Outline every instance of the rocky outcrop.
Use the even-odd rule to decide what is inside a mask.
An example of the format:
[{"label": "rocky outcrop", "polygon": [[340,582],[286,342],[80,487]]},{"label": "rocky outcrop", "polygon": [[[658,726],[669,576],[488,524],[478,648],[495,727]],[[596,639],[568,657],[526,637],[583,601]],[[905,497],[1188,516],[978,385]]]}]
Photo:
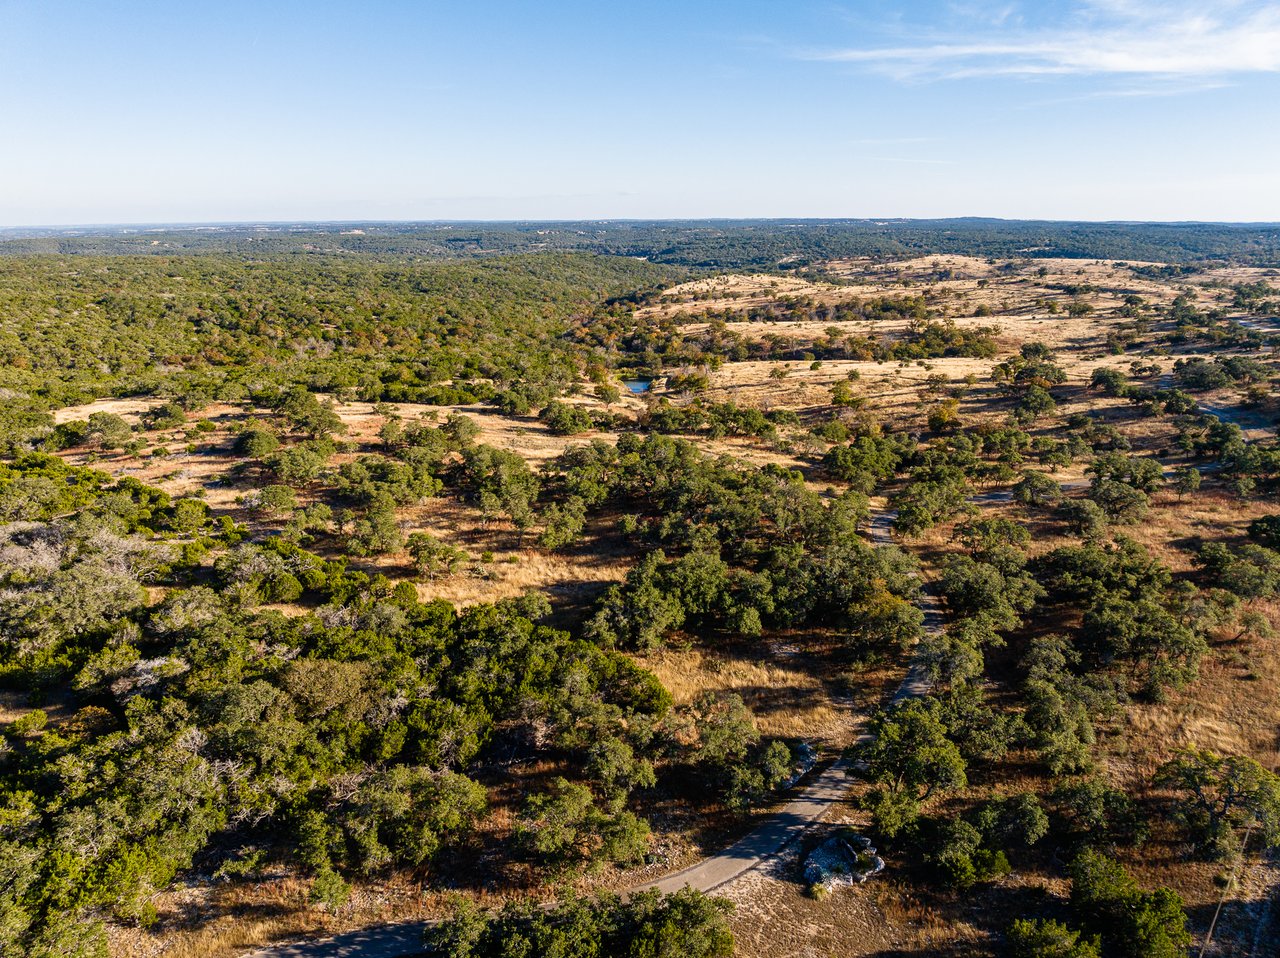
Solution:
[{"label": "rocky outcrop", "polygon": [[877,854],[869,839],[845,828],[814,849],[804,861],[803,876],[810,889],[828,892],[836,888],[863,883],[869,878],[883,871],[885,863]]}]

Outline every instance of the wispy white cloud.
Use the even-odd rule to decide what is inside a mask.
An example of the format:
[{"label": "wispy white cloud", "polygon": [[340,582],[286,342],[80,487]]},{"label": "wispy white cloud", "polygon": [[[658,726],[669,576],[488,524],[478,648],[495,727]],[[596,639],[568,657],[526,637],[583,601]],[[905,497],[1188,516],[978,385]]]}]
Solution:
[{"label": "wispy white cloud", "polygon": [[904,79],[1016,76],[1110,75],[1173,78],[1213,78],[1245,73],[1280,72],[1280,3],[1250,3],[1243,0],[1204,0],[1198,4],[1138,2],[1131,0],[1086,0],[1064,21],[1051,26],[1030,27],[1014,7],[999,7],[999,14],[966,18],[970,26],[947,31],[921,29],[919,42],[818,51],[804,54],[804,58],[861,65]]}]

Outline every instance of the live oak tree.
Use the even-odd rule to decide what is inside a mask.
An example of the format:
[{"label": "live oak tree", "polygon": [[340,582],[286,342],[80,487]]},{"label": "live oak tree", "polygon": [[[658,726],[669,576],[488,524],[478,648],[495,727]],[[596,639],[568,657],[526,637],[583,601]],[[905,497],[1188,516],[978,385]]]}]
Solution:
[{"label": "live oak tree", "polygon": [[593,422],[589,413],[580,406],[554,401],[545,406],[539,415],[539,419],[546,424],[549,430],[556,435],[573,435],[584,432],[592,428]]},{"label": "live oak tree", "polygon": [[629,862],[639,859],[647,846],[649,825],[629,811],[619,810],[612,813],[598,807],[589,787],[558,778],[552,782],[551,791],[535,794],[528,799],[520,815],[516,838],[541,860],[564,866],[598,857],[606,861]]},{"label": "live oak tree", "polygon": [[594,392],[596,397],[605,405],[606,410],[620,401],[621,395],[621,391],[617,386],[610,383],[605,383],[596,385]]},{"label": "live oak tree", "polygon": [[545,527],[538,537],[538,546],[550,550],[560,549],[578,542],[581,538],[586,524],[587,512],[587,504],[580,496],[570,495],[563,502],[553,503],[543,510],[540,518]]},{"label": "live oak tree", "polygon": [[1035,508],[1045,508],[1057,505],[1061,500],[1063,495],[1061,485],[1047,474],[1032,470],[1027,470],[1013,488],[1013,496],[1016,501]]},{"label": "live oak tree", "polygon": [[723,798],[727,806],[734,809],[745,808],[761,800],[790,775],[793,764],[791,751],[782,741],[762,739],[753,715],[737,693],[719,694],[705,692],[675,717],[670,730],[682,739],[692,740],[688,760]]},{"label": "live oak tree", "polygon": [[1280,549],[1280,514],[1272,514],[1253,520],[1250,524],[1247,531],[1250,539],[1265,547],[1273,549]]},{"label": "live oak tree", "polygon": [[912,823],[919,814],[920,803],[935,793],[963,787],[967,782],[965,761],[956,745],[948,737],[948,727],[943,723],[941,703],[932,698],[910,700],[877,713],[868,725],[868,740],[854,749],[854,756],[863,777],[876,785],[869,799],[878,830],[891,837]]},{"label": "live oak tree", "polygon": [[1202,546],[1196,560],[1211,582],[1248,602],[1269,597],[1280,591],[1280,552],[1251,542],[1232,548],[1220,542],[1211,542]]},{"label": "live oak tree", "polygon": [[87,422],[87,436],[88,440],[107,450],[117,449],[125,445],[132,438],[132,428],[124,418],[116,414],[104,412],[94,412],[89,415]]},{"label": "live oak tree", "polygon": [[1051,797],[1072,840],[1080,846],[1091,846],[1103,851],[1120,846],[1138,846],[1144,843],[1149,831],[1148,819],[1126,792],[1109,784],[1099,777],[1086,777],[1064,783],[1053,790]]},{"label": "live oak tree", "polygon": [[1125,524],[1135,524],[1145,516],[1149,507],[1149,498],[1142,490],[1124,482],[1107,478],[1102,478],[1094,482],[1089,494],[1091,499],[1105,514],[1109,521]]},{"label": "live oak tree", "polygon": [[631,792],[638,788],[652,788],[656,783],[654,767],[650,760],[638,756],[634,747],[624,737],[613,735],[600,735],[588,750],[585,771],[599,786],[606,801],[608,810],[614,813],[620,810]]},{"label": "live oak tree", "polygon": [[266,429],[252,427],[242,432],[237,438],[235,447],[238,452],[249,458],[264,461],[280,447],[280,441],[276,433]]},{"label": "live oak tree", "polygon": [[419,575],[433,582],[437,577],[450,577],[467,557],[465,552],[426,533],[412,533],[407,540],[407,548]]},{"label": "live oak tree", "polygon": [[522,458],[515,453],[485,445],[478,445],[465,448],[458,474],[458,486],[467,498],[477,504],[487,519],[504,514],[522,534],[535,522],[535,506],[541,483]]},{"label": "live oak tree", "polygon": [[1193,466],[1178,468],[1174,474],[1174,488],[1180,499],[1196,492],[1200,489],[1202,482],[1201,472]]},{"label": "live oak tree", "polygon": [[1087,849],[1070,865],[1071,889],[1070,899],[1073,912],[1086,931],[1097,936],[1101,941],[1105,954],[1125,958],[1184,958],[1190,940],[1181,898],[1174,892],[1164,887],[1150,892],[1142,890],[1122,866],[1099,852]]},{"label": "live oak tree", "polygon": [[1263,848],[1280,844],[1280,776],[1266,770],[1257,761],[1245,756],[1223,756],[1207,749],[1185,748],[1158,770],[1154,783],[1178,793],[1178,816],[1200,847],[1213,857],[1227,857],[1239,851],[1240,833],[1247,826],[1255,828]]},{"label": "live oak tree", "polygon": [[1091,499],[1070,499],[1062,502],[1056,512],[1073,533],[1085,539],[1095,539],[1101,536],[1108,526],[1108,515],[1099,504]]},{"label": "live oak tree", "polygon": [[1118,452],[1107,452],[1097,457],[1085,471],[1093,475],[1092,486],[1096,493],[1101,484],[1109,480],[1126,484],[1145,493],[1153,493],[1164,483],[1163,471],[1159,461],[1153,458],[1129,456]]}]

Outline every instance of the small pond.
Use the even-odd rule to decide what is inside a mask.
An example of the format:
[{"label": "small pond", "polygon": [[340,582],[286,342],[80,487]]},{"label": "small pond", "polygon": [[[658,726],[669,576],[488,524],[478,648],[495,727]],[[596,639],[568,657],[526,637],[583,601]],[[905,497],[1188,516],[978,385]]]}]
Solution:
[{"label": "small pond", "polygon": [[642,394],[648,392],[651,388],[653,382],[653,378],[638,378],[624,380],[623,384],[632,394]]}]

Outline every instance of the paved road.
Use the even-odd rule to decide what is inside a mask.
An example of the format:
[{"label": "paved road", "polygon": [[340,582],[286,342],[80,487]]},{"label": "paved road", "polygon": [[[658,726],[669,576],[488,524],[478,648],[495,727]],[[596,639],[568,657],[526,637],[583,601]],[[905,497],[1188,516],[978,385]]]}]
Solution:
[{"label": "paved road", "polygon": [[[912,655],[906,675],[890,700],[891,704],[927,694],[931,686],[924,663],[918,655]],[[930,634],[941,632],[945,622],[945,617],[941,604],[935,595],[926,587],[920,591],[919,604],[924,614],[923,627]],[[894,545],[893,525],[898,515],[898,510],[885,510],[876,514],[871,521],[870,532],[873,543],[881,546]],[[1009,492],[984,494],[986,496],[1009,497]]]},{"label": "paved road", "polygon": [[719,888],[770,859],[786,848],[826,814],[832,806],[843,798],[849,789],[848,760],[843,756],[815,778],[798,797],[732,846],[688,868],[637,887],[634,891],[655,889],[668,894],[686,886],[708,892]]},{"label": "paved road", "polygon": [[1227,407],[1200,402],[1198,406],[1199,410],[1218,419],[1238,426],[1246,439],[1253,440],[1263,439],[1275,434],[1277,428],[1268,416],[1257,411],[1235,407]]},{"label": "paved road", "polygon": [[288,944],[274,945],[247,954],[244,958],[403,958],[423,954],[423,935],[432,923],[424,920],[380,925],[326,938]]},{"label": "paved road", "polygon": [[[1197,400],[1197,410],[1220,420],[1238,426],[1246,439],[1254,441],[1272,436],[1276,433],[1276,424],[1266,415],[1253,410],[1224,406]],[[1156,384],[1159,389],[1171,389],[1175,384],[1175,376],[1171,371],[1160,376]]]},{"label": "paved road", "polygon": [[1280,332],[1280,318],[1274,318],[1266,317],[1257,319],[1237,319],[1235,322],[1248,329],[1268,334],[1275,334]]}]

